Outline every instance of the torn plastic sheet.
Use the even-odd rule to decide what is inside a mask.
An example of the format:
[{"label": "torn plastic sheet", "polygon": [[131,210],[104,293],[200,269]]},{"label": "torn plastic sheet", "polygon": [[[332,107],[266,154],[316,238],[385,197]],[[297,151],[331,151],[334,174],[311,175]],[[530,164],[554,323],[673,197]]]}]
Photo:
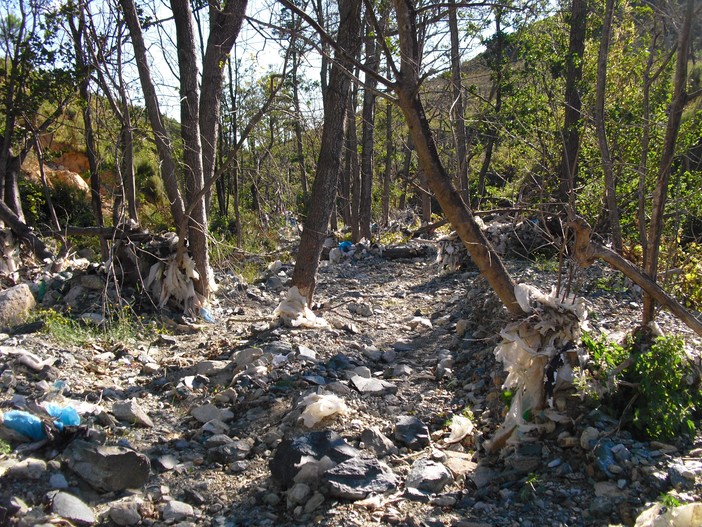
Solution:
[{"label": "torn plastic sheet", "polygon": [[306,407],[301,416],[305,426],[310,428],[327,417],[335,415],[348,415],[349,411],[348,407],[343,399],[333,394],[311,394],[303,399],[303,403]]},{"label": "torn plastic sheet", "polygon": [[[195,267],[195,261],[187,254],[183,255],[181,266],[177,262],[177,254],[174,254],[164,261],[159,261],[152,265],[145,281],[145,287],[150,290],[159,300],[159,307],[165,306],[168,302],[172,298],[182,305],[186,314],[193,315],[200,313],[201,308],[206,309],[206,301],[195,290],[194,282],[200,280],[200,276]],[[214,292],[218,289],[211,270],[207,271],[210,290]]]},{"label": "torn plastic sheet", "polygon": [[285,325],[292,327],[299,327],[311,329],[327,329],[330,327],[327,321],[321,317],[317,317],[307,305],[307,301],[301,294],[296,286],[292,286],[288,291],[285,298],[276,308],[273,313],[273,319],[281,319]]},{"label": "torn plastic sheet", "polygon": [[[572,343],[577,342],[586,323],[587,313],[582,299],[571,297],[561,298],[553,289],[549,295],[532,286],[519,283],[515,288],[515,295],[518,302],[527,315],[524,319],[512,323],[500,332],[502,340],[495,349],[495,357],[502,362],[508,375],[502,387],[513,392],[510,408],[503,423],[490,442],[490,450],[497,450],[510,441],[518,440],[519,435],[539,430],[539,426],[528,422],[529,415],[534,415],[546,406],[546,375],[548,366],[560,362],[553,359],[572,348]],[[549,374],[553,383],[569,379],[572,370],[567,361],[561,361],[560,366]]]},{"label": "torn plastic sheet", "polygon": [[697,502],[671,508],[667,508],[658,503],[645,510],[637,517],[635,527],[696,527],[702,525],[702,503]]}]

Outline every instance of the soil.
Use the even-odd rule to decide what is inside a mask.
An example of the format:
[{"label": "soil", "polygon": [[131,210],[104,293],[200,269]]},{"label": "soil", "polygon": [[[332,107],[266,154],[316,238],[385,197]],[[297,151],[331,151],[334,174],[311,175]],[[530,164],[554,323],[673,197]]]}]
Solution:
[{"label": "soil", "polygon": [[[62,346],[43,333],[6,337],[2,345],[58,359],[39,373],[12,363],[10,355],[0,355],[0,369],[11,372],[0,387],[0,401],[5,411],[20,399],[43,400],[63,380],[62,400],[90,402],[104,411],[82,416],[84,424],[105,433],[106,443],[123,445],[149,456],[153,468],[147,485],[137,490],[98,493],[65,467],[59,446],[50,444],[32,452],[17,449],[0,455],[0,495],[22,499],[27,509],[5,519],[10,526],[61,522],[47,505],[50,474],[64,474],[69,491],[93,508],[101,525],[113,525],[109,511],[120,501],[139,500],[139,525],[287,526],[308,525],[337,526],[395,525],[404,526],[567,526],[632,525],[639,513],[666,493],[683,503],[700,501],[701,485],[696,463],[702,463],[702,440],[683,437],[662,444],[643,440],[629,430],[619,415],[611,415],[606,407],[574,389],[566,393],[568,420],[537,436],[490,454],[484,448],[507,412],[502,386],[506,374],[492,353],[509,316],[475,270],[445,270],[431,258],[391,260],[371,255],[320,268],[314,309],[332,325],[329,329],[297,329],[271,323],[271,314],[279,302],[292,266],[285,266],[256,285],[245,285],[232,273],[221,272],[213,324],[177,326],[162,334],[155,329],[147,340],[107,344],[93,340],[81,346]],[[305,395],[334,392],[349,407],[348,415],[328,417],[311,429],[336,431],[350,444],[362,450],[361,432],[375,426],[396,443],[397,451],[381,458],[403,482],[417,459],[426,458],[441,462],[458,453],[466,464],[440,492],[417,497],[406,493],[402,482],[395,492],[358,501],[334,498],[321,488],[295,499],[271,477],[270,462],[281,440],[310,432],[299,419]],[[640,292],[614,273],[596,265],[576,273],[570,287],[589,302],[591,332],[619,340],[636,328],[641,309]],[[251,449],[235,461],[215,457],[207,441],[213,436],[190,412],[209,403],[231,413],[224,434],[247,443]],[[589,427],[633,455],[618,464],[617,474],[606,474],[592,448],[582,448],[580,438]],[[514,278],[548,292],[557,280],[553,262],[507,261]],[[395,440],[394,426],[399,415],[417,416],[430,430],[430,445],[415,451]],[[373,377],[395,384],[396,393],[362,394],[350,385],[346,370],[366,366]],[[133,398],[154,424],[146,427],[106,418],[114,402]],[[27,455],[48,461],[45,477],[35,480],[18,478],[4,472]],[[685,335],[689,352],[699,355],[701,342],[668,313],[660,313],[659,324],[666,333]],[[476,429],[463,440],[449,445],[452,416],[470,415]],[[232,360],[249,348],[259,348],[268,359],[252,369],[236,368]],[[181,519],[164,519],[165,504],[176,501],[191,504],[193,513]],[[692,467],[693,476],[673,477],[670,467],[677,463]]]}]

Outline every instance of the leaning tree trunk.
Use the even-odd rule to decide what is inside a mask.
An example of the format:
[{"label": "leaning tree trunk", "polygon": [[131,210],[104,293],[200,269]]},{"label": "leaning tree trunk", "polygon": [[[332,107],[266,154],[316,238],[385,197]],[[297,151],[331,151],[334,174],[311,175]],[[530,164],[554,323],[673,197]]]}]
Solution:
[{"label": "leaning tree trunk", "polygon": [[444,212],[466,247],[473,260],[510,313],[517,315],[523,314],[514,294],[514,284],[497,253],[493,250],[470,210],[452,184],[440,159],[419,94],[419,72],[417,67],[419,48],[417,40],[416,13],[411,0],[394,0],[397,17],[402,61],[400,73],[395,87],[399,106],[405,118],[418,155],[419,162],[425,173],[429,184]]},{"label": "leaning tree trunk", "polygon": [[[691,29],[695,0],[687,0],[685,16],[678,40],[676,68],[674,78],[673,97],[670,105],[669,114],[662,154],[660,158],[657,183],[654,191],[650,225],[649,226],[647,245],[648,250],[644,256],[644,271],[652,280],[656,281],[665,205],[667,200],[668,182],[675,151],[675,147],[680,126],[683,111],[688,99],[686,89],[689,46]],[[647,324],[654,319],[656,298],[649,294],[644,294],[643,323]]]},{"label": "leaning tree trunk", "polygon": [[341,153],[344,142],[344,123],[351,81],[345,72],[353,69],[352,57],[356,57],[360,40],[361,18],[361,0],[339,0],[340,21],[337,40],[339,48],[345,52],[336,54],[329,77],[329,84],[324,96],[324,124],[315,180],[313,184],[309,212],[305,222],[292,279],[292,283],[310,303],[315,289],[315,278],[329,221],[333,206],[341,160]]}]

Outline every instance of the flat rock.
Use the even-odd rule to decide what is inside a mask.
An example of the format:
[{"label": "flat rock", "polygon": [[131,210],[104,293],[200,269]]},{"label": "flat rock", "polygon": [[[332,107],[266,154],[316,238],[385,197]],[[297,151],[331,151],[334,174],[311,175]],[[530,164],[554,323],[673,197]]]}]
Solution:
[{"label": "flat rock", "polygon": [[142,426],[151,428],[155,425],[146,412],[141,407],[133,397],[131,400],[115,402],[112,407],[112,413],[117,419]]},{"label": "flat rock", "polygon": [[389,382],[382,379],[370,378],[366,378],[359,375],[353,375],[350,380],[351,384],[362,394],[378,395],[378,396],[397,393],[398,389],[397,386]]},{"label": "flat rock", "polygon": [[81,525],[93,525],[96,521],[96,517],[94,511],[80,499],[68,493],[58,491],[52,495],[51,508],[52,512],[71,522]]},{"label": "flat rock", "polygon": [[372,458],[366,459],[355,457],[347,460],[328,470],[324,474],[323,479],[328,483],[331,495],[336,497],[353,500],[360,500],[371,494],[377,494],[390,492],[396,489],[398,484],[397,478],[388,467],[376,459]]},{"label": "flat rock", "polygon": [[184,520],[194,515],[193,507],[187,503],[176,500],[172,500],[167,503],[164,508],[162,514],[163,521],[179,521]]},{"label": "flat rock", "polygon": [[37,480],[42,479],[45,477],[47,470],[47,465],[45,461],[34,458],[27,458],[16,463],[9,467],[7,471],[7,475],[22,480]]},{"label": "flat rock", "polygon": [[148,481],[150,474],[150,462],[147,456],[130,449],[117,446],[103,446],[90,443],[80,440],[76,440],[63,452],[70,469],[97,490],[102,491],[116,491],[141,487]]},{"label": "flat rock", "polygon": [[382,458],[387,455],[397,453],[398,449],[394,443],[376,427],[371,427],[363,431],[361,435],[361,441],[365,444],[366,448],[371,449],[377,456]]},{"label": "flat rock", "polygon": [[430,441],[429,431],[427,427],[420,419],[415,416],[409,416],[406,415],[398,417],[395,427],[395,438],[400,442],[409,448],[415,450],[419,450],[429,445]]},{"label": "flat rock", "polygon": [[190,413],[195,419],[202,423],[206,423],[213,420],[216,420],[224,422],[230,421],[234,416],[233,411],[226,409],[221,409],[212,404],[207,404],[205,405],[193,408]]},{"label": "flat rock", "polygon": [[316,479],[326,470],[348,459],[359,456],[360,452],[351,446],[339,435],[332,431],[319,431],[302,435],[292,439],[284,439],[278,446],[269,464],[273,479],[284,488],[288,488],[297,482],[305,482],[306,478]]}]

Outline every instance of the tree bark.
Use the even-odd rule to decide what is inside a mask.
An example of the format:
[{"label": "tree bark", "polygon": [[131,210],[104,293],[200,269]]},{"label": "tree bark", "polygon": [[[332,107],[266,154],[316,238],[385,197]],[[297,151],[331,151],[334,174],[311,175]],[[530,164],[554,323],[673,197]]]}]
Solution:
[{"label": "tree bark", "polygon": [[473,260],[510,313],[517,315],[524,314],[517,301],[514,292],[514,284],[500,258],[492,248],[469,209],[453,186],[441,162],[419,94],[419,82],[418,59],[419,48],[417,39],[416,12],[411,0],[393,0],[397,16],[401,55],[402,59],[400,74],[395,88],[400,108],[404,115],[418,155],[419,162],[438,201],[447,217],[466,247]]},{"label": "tree bark", "polygon": [[344,122],[351,81],[345,72],[353,69],[352,61],[344,55],[356,58],[360,41],[361,19],[361,0],[339,0],[340,19],[337,40],[339,48],[346,53],[336,53],[329,77],[329,84],[324,96],[324,124],[320,151],[315,179],[312,188],[312,195],[309,212],[305,222],[292,279],[292,285],[297,287],[302,295],[311,303],[316,283],[316,274],[335,195],[341,159],[341,152],[344,141]]},{"label": "tree bark", "polygon": [[559,171],[560,182],[559,189],[559,199],[564,205],[573,203],[575,197],[573,193],[576,183],[580,145],[581,111],[582,104],[580,94],[585,44],[587,12],[587,0],[572,0],[570,15],[570,28],[568,53],[566,63],[565,110],[563,132],[563,145],[562,156]]},{"label": "tree bark", "polygon": [[[242,26],[248,0],[209,0],[209,32],[203,61],[199,116],[199,129],[201,136],[201,144],[203,175],[204,182],[208,182],[215,177],[215,165],[217,141],[219,129],[224,78],[224,67]],[[205,216],[209,215],[210,208],[209,204],[211,191],[206,192]],[[193,48],[195,42],[193,33]]]},{"label": "tree bark", "polygon": [[[370,241],[372,237],[371,226],[373,174],[374,170],[374,140],[376,105],[376,97],[375,90],[377,86],[377,79],[372,75],[366,74],[363,101],[362,117],[361,164],[361,178],[359,219],[360,237]],[[367,72],[377,72],[380,64],[380,47],[376,46],[375,37],[371,24],[366,25],[366,59],[365,66]]]},{"label": "tree bark", "polygon": [[590,236],[591,228],[583,218],[577,218],[569,223],[569,227],[575,232],[574,258],[581,267],[586,267],[592,264],[595,259],[601,259],[621,272],[644,290],[646,294],[650,296],[657,302],[666,307],[677,317],[702,337],[702,322],[697,319],[678,302],[661,288],[652,277],[614,251],[591,241]]},{"label": "tree bark", "polygon": [[[669,115],[663,147],[658,169],[657,182],[653,196],[653,202],[647,242],[648,250],[644,257],[644,271],[655,281],[657,277],[658,263],[663,226],[663,218],[665,206],[667,199],[668,183],[683,111],[688,99],[686,90],[689,46],[695,0],[687,0],[684,18],[678,39],[677,48],[676,70],[674,76],[673,96],[670,106]],[[654,319],[656,298],[650,294],[644,295],[643,323],[646,324]]]},{"label": "tree bark", "polygon": [[470,193],[468,175],[467,140],[465,122],[461,73],[461,59],[459,45],[459,38],[457,18],[457,9],[454,0],[449,0],[449,24],[451,43],[451,78],[453,101],[451,108],[451,120],[456,150],[457,180],[461,195],[466,203],[470,203]]},{"label": "tree bark", "polygon": [[596,89],[596,98],[594,118],[600,152],[601,154],[605,185],[605,195],[613,244],[616,251],[621,254],[623,245],[616,189],[616,179],[614,173],[612,160],[606,133],[604,109],[605,105],[607,69],[609,47],[615,0],[606,0],[606,5],[598,58]]},{"label": "tree bark", "polygon": [[389,224],[390,202],[390,191],[392,179],[392,162],[394,153],[393,132],[393,105],[387,101],[386,108],[385,139],[385,163],[383,179],[382,208],[382,224],[386,226]]},{"label": "tree bark", "polygon": [[[104,226],[104,219],[102,210],[101,181],[99,171],[97,150],[92,120],[92,95],[90,91],[91,71],[84,47],[84,37],[86,33],[85,10],[84,6],[81,2],[75,15],[77,20],[72,16],[67,17],[70,26],[75,54],[76,67],[79,73],[79,91],[82,102],[82,115],[83,119],[86,154],[88,160],[90,177],[91,201],[95,222],[98,227]],[[104,262],[109,258],[109,248],[106,239],[100,237],[101,255]]]},{"label": "tree bark", "polygon": [[181,195],[176,176],[176,165],[172,150],[170,137],[165,125],[152,79],[148,62],[146,48],[141,29],[134,0],[119,0],[130,35],[138,70],[147,113],[152,130],[160,162],[161,173],[175,225],[183,225],[185,214],[184,202]]}]

